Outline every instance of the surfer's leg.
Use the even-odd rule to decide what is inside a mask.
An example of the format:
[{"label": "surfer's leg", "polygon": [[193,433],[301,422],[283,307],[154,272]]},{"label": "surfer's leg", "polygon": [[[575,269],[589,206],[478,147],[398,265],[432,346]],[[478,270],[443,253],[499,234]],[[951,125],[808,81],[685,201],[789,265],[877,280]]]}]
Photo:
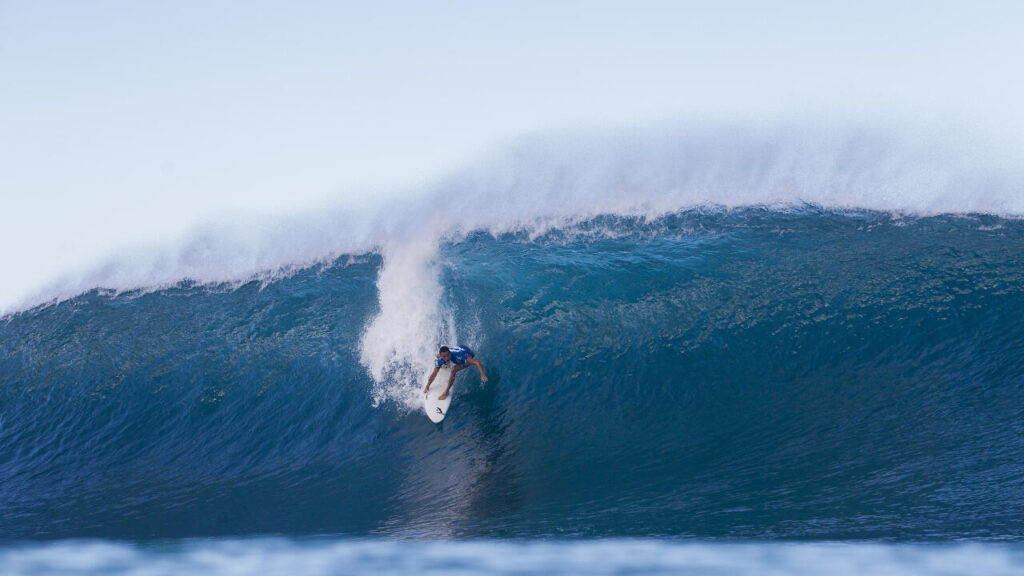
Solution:
[{"label": "surfer's leg", "polygon": [[452,373],[446,388],[444,392],[438,398],[439,400],[443,400],[447,398],[454,383],[455,377],[459,371],[466,367],[465,365],[461,365],[455,364],[452,369]]}]

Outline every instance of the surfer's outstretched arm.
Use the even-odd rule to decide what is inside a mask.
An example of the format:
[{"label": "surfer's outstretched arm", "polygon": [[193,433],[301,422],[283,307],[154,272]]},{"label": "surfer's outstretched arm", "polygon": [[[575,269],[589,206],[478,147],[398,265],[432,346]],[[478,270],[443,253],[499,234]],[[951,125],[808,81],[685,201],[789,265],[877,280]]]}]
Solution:
[{"label": "surfer's outstretched arm", "polygon": [[481,381],[486,383],[488,380],[485,374],[482,364],[478,361],[471,358],[466,360],[468,364],[472,364],[476,366],[480,373]]},{"label": "surfer's outstretched arm", "polygon": [[439,370],[439,367],[435,367],[430,375],[426,386],[423,391],[424,395],[427,393]]}]

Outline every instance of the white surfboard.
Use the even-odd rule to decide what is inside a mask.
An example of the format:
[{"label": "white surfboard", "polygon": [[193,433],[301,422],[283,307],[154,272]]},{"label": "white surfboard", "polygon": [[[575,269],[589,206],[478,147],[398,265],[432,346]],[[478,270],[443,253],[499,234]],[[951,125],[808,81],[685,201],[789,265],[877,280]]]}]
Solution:
[{"label": "white surfboard", "polygon": [[451,375],[451,365],[445,365],[440,368],[429,390],[424,396],[424,405],[425,411],[430,420],[435,423],[440,423],[444,418],[448,411],[452,396],[451,393],[443,400],[438,400],[439,396],[444,393]]}]

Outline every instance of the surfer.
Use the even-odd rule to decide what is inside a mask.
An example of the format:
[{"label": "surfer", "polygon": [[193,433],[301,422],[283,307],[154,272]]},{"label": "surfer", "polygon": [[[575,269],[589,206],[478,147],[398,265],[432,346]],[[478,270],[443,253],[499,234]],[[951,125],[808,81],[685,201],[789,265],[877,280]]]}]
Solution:
[{"label": "surfer", "polygon": [[435,360],[435,367],[428,379],[427,385],[424,389],[424,395],[428,392],[440,368],[446,364],[452,363],[453,365],[446,389],[443,394],[438,397],[439,401],[447,398],[455,379],[456,374],[463,369],[470,365],[476,366],[480,373],[481,381],[486,383],[488,381],[481,363],[474,358],[474,354],[470,348],[466,346],[458,346],[451,348],[445,346],[441,346]]}]

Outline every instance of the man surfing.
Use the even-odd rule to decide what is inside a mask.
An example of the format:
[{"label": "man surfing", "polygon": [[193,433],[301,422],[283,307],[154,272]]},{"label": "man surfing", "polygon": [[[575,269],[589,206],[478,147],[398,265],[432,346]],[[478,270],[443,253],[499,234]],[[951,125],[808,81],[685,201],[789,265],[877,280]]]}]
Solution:
[{"label": "man surfing", "polygon": [[455,379],[456,374],[463,369],[470,365],[476,366],[480,373],[481,381],[486,383],[488,381],[481,363],[474,359],[474,354],[470,348],[466,346],[458,346],[451,348],[445,346],[441,346],[435,360],[435,367],[428,379],[427,385],[424,389],[424,394],[428,393],[429,389],[439,370],[443,366],[450,363],[453,365],[449,379],[444,393],[439,396],[437,400],[445,400],[448,396]]}]

